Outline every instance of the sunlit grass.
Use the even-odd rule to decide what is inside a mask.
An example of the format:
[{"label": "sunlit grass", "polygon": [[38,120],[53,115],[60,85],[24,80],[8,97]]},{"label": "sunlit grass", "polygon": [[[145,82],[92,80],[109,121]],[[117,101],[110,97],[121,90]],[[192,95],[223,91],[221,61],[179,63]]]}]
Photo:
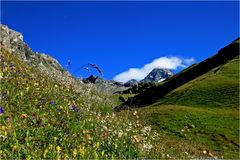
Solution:
[{"label": "sunlit grass", "polygon": [[1,90],[0,141],[0,158],[3,159],[32,159],[49,158],[66,159],[71,158],[94,159],[100,159],[138,158],[143,157],[150,158],[154,147],[154,141],[151,137],[152,134],[157,135],[149,126],[142,126],[138,113],[130,113],[123,116],[116,115],[112,110],[113,105],[119,102],[106,96],[98,95],[94,93],[90,85],[84,88],[84,94],[75,92],[69,87],[54,81],[39,72],[36,68],[32,68],[19,60],[18,58],[3,49],[1,51]]}]

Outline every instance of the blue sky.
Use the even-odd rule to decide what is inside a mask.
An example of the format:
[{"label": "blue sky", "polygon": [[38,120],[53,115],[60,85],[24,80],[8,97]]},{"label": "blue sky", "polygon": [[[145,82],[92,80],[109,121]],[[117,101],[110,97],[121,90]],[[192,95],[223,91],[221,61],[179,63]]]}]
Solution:
[{"label": "blue sky", "polygon": [[[55,58],[65,67],[69,58],[72,64],[70,72],[76,76],[89,76],[89,74],[94,74],[98,75],[96,71],[90,73],[85,70],[76,70],[83,65],[89,63],[95,63],[104,71],[104,78],[111,79],[120,73],[127,71],[131,68],[136,68],[142,72],[144,69],[144,65],[149,64],[154,60],[164,64],[166,62],[172,63],[175,57],[182,61],[178,67],[172,68],[176,72],[184,68],[187,64],[182,64],[187,60],[193,58],[195,62],[199,62],[212,55],[239,36],[238,6],[238,2],[211,2],[207,1],[197,2],[169,2],[165,1],[153,2],[81,2],[82,1],[74,2],[9,2],[3,1],[1,7],[1,23],[7,25],[11,28],[22,33],[25,40],[34,51],[47,53]],[[164,57],[167,61],[163,62]],[[130,74],[136,72],[128,72]]]}]

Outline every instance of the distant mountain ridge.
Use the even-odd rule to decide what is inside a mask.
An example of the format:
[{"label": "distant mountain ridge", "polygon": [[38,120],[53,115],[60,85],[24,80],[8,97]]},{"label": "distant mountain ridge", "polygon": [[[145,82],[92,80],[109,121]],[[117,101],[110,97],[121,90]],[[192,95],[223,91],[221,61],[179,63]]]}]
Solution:
[{"label": "distant mountain ridge", "polygon": [[[133,107],[142,107],[150,105],[154,103],[162,98],[167,94],[181,86],[193,80],[202,75],[215,68],[215,67],[219,67],[224,64],[238,56],[239,56],[239,46],[240,40],[239,38],[235,40],[230,44],[223,48],[218,51],[218,53],[211,57],[197,64],[195,64],[189,67],[177,74],[171,77],[167,80],[157,85],[154,85],[148,88],[134,97],[128,99],[127,101],[120,105],[116,107],[115,108],[116,111]],[[213,71],[216,72],[218,71]]]},{"label": "distant mountain ridge", "polygon": [[173,75],[174,75],[174,73],[167,69],[161,68],[155,68],[142,80],[140,81],[142,82],[146,82],[157,83],[162,81]]},{"label": "distant mountain ridge", "polygon": [[108,80],[95,76],[92,75],[87,78],[83,79],[82,81],[87,84],[94,84],[94,85],[97,90],[98,91],[102,93],[109,93],[107,94],[116,93],[136,93],[134,92],[138,90],[135,89],[144,86],[145,88],[146,84],[148,87],[150,84],[154,84],[162,81],[173,75],[173,74],[170,70],[166,69],[158,68],[154,68],[143,80],[139,81],[132,79],[124,83],[117,82],[113,80]]}]

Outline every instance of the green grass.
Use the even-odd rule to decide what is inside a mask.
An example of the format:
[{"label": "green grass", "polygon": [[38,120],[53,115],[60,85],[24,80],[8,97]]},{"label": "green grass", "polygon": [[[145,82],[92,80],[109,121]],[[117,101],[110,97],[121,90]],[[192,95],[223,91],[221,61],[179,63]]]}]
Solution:
[{"label": "green grass", "polygon": [[[146,125],[151,125],[162,137],[161,142],[162,148],[173,157],[179,158],[204,158],[215,157],[227,159],[239,159],[239,75],[239,56],[230,61],[185,84],[177,88],[155,103],[150,106],[137,109],[145,122]],[[189,154],[184,154],[186,152]]]},{"label": "green grass", "polygon": [[[219,158],[231,158],[235,159],[239,157],[239,114],[236,110],[228,109],[219,109],[213,108],[207,109],[200,107],[192,107],[173,105],[154,105],[146,108],[142,108],[138,109],[141,116],[145,119],[145,123],[152,126],[153,128],[157,130],[160,135],[162,135],[162,140],[161,142],[165,149],[168,153],[172,153],[172,156],[180,157],[184,155],[183,153],[187,152],[194,157],[205,157],[210,155],[204,155],[203,152],[204,150],[209,151],[215,156]],[[185,146],[182,148],[178,146]]]},{"label": "green grass", "polygon": [[162,99],[158,101],[170,104],[174,104],[192,106],[215,107],[229,107],[233,108],[238,109],[239,105],[239,56],[234,59],[223,65],[216,68],[188,83],[176,89]]},{"label": "green grass", "polygon": [[150,139],[154,131],[148,131],[146,136],[142,130],[146,126],[143,126],[136,115],[128,114],[121,116],[114,113],[112,107],[120,101],[115,97],[110,97],[99,95],[93,90],[91,86],[82,86],[84,92],[77,93],[70,87],[54,81],[42,74],[36,69],[26,64],[5,50],[1,49],[1,86],[0,95],[1,99],[0,106],[4,111],[0,116],[0,159],[51,159],[55,158],[60,159],[74,158],[89,159],[117,159],[138,158],[145,157],[150,158],[154,156],[153,151],[154,140]]}]

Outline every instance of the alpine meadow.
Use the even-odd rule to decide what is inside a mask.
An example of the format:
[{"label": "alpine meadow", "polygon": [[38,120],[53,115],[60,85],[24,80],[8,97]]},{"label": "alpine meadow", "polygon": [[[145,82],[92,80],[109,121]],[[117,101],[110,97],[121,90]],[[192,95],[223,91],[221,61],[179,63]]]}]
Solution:
[{"label": "alpine meadow", "polygon": [[[69,2],[5,2],[1,5],[3,21],[0,26],[0,159],[239,159],[240,136],[239,123],[239,55],[240,43],[239,34],[223,32],[227,25],[237,24],[230,20],[218,28],[214,28],[218,21],[211,22],[211,17],[215,16],[222,20],[222,16],[209,11],[216,9],[220,13],[226,8],[226,18],[235,10],[237,3],[239,11],[239,2],[156,2]],[[63,52],[69,45],[77,47],[70,51],[83,47],[80,55],[68,55],[71,59],[66,59],[67,55],[54,53],[53,45]],[[22,17],[22,23],[16,21],[16,13],[8,11],[12,7],[40,26],[30,27],[34,25],[26,22]],[[197,23],[194,18],[204,21],[208,19],[208,24],[202,24],[202,30],[189,30],[186,26],[191,25],[195,27],[193,22]],[[27,15],[21,10],[21,6],[31,6],[33,15]],[[183,17],[181,22],[175,19],[176,26],[172,26],[172,18],[181,12]],[[206,52],[211,50],[210,45],[218,49],[215,53],[201,53],[207,45]],[[203,8],[210,17],[201,17],[204,13],[189,6]],[[52,28],[59,31],[53,41],[50,37]],[[35,51],[40,45],[44,51],[48,49],[51,54]],[[42,19],[47,24],[56,23],[59,27],[48,25],[40,25]],[[189,33],[194,32],[199,35],[209,28],[202,38]],[[210,38],[219,32],[223,33],[222,38]],[[169,36],[170,41],[166,42],[157,34],[161,34],[165,38]],[[130,51],[121,54],[122,50],[120,46],[126,47]],[[180,53],[185,51],[190,53],[183,56],[169,53]],[[158,56],[151,54],[151,47],[157,50]],[[61,15],[60,10],[65,14],[63,19],[58,19]],[[29,26],[29,28],[19,27],[21,23]],[[171,13],[161,5],[172,9]],[[139,54],[129,54],[136,51],[138,47]],[[99,36],[105,37],[95,43]],[[192,45],[187,39],[192,36]],[[197,52],[196,45],[203,49]],[[169,19],[159,18],[159,23],[157,17],[170,17]],[[58,20],[65,20],[61,26]],[[207,39],[211,39],[212,43],[208,45]],[[170,54],[160,55],[162,51]],[[75,17],[71,20],[71,15],[79,15]],[[68,27],[67,32],[60,31]],[[98,54],[89,54],[99,50]],[[138,37],[140,29],[142,38]],[[197,54],[189,54],[195,50]],[[119,65],[119,70],[113,67]],[[129,35],[128,39],[121,38]],[[102,61],[103,56],[108,60]],[[49,17],[42,11],[49,13]],[[191,19],[191,12],[195,17]],[[33,41],[39,37],[40,41]],[[195,44],[195,40],[202,43]],[[76,59],[80,60],[76,66]],[[225,33],[227,41],[223,38]],[[85,26],[90,27],[81,30]],[[137,27],[132,30],[131,26]],[[182,24],[186,25],[184,30]],[[37,8],[41,8],[41,13]]]}]

